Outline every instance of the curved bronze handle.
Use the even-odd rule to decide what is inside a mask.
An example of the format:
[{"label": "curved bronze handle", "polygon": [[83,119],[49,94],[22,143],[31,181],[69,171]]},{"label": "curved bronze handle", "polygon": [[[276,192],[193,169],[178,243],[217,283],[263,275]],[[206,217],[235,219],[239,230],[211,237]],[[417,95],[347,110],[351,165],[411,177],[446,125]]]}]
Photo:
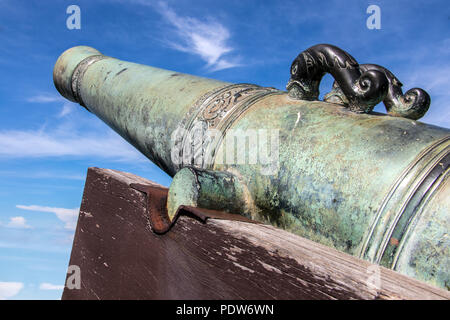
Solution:
[{"label": "curved bronze handle", "polygon": [[[384,73],[389,83],[388,92],[383,102],[389,115],[416,120],[422,117],[427,111],[430,105],[431,99],[428,93],[424,90],[420,88],[412,88],[403,95],[402,88],[403,84],[387,69],[381,66],[374,64],[361,64],[359,67],[362,72],[366,72],[370,70],[376,70]],[[332,91],[325,95],[324,101],[343,104],[348,104],[348,101],[336,80],[333,84]]]},{"label": "curved bronze handle", "polygon": [[373,70],[384,72],[389,82],[389,87],[387,95],[383,102],[388,113],[393,116],[409,118],[410,119],[416,120],[420,118],[426,113],[429,108],[431,101],[429,94],[424,90],[420,88],[413,88],[408,90],[404,95],[402,91],[402,83],[387,69],[381,66],[374,64],[363,64],[359,66],[362,71]]},{"label": "curved bronze handle", "polygon": [[291,77],[286,87],[288,91],[289,96],[293,98],[307,100],[318,100],[320,82],[325,73],[330,73],[334,78],[342,92],[346,97],[350,110],[360,113],[365,112],[370,112],[374,107],[386,97],[389,83],[384,73],[378,70],[369,69],[365,71],[361,70],[355,59],[349,54],[340,48],[327,44],[320,44],[311,47],[298,55],[291,65]]}]

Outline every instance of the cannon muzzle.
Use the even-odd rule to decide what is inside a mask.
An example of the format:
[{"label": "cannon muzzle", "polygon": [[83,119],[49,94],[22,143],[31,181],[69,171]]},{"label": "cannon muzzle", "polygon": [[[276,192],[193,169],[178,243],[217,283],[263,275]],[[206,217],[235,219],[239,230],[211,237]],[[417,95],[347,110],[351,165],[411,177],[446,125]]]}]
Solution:
[{"label": "cannon muzzle", "polygon": [[[75,47],[63,52],[54,68],[54,85],[64,97],[80,104],[101,119],[173,178],[167,202],[168,221],[173,218],[180,204],[239,213],[259,221],[272,224],[326,245],[444,288],[449,289],[450,241],[449,235],[450,189],[450,130],[416,121],[429,108],[430,98],[423,89],[413,88],[403,95],[400,82],[387,70],[377,65],[359,65],[353,57],[338,48],[328,45],[318,45],[302,52],[293,62],[286,91],[249,84],[235,84],[188,75],[110,58],[89,47]],[[327,102],[318,101],[318,85],[325,72],[331,73],[336,80],[332,90],[326,97]],[[381,101],[386,105],[388,114],[372,112],[373,107]]]}]

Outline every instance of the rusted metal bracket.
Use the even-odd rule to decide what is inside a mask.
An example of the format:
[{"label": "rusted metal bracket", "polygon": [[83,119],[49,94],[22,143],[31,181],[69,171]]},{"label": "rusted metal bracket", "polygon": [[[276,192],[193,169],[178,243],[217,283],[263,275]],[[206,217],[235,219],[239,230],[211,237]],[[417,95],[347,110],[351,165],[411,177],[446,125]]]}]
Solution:
[{"label": "rusted metal bracket", "polygon": [[167,209],[167,205],[168,189],[159,187],[152,185],[136,184],[132,183],[129,187],[146,194],[147,204],[147,214],[150,225],[154,233],[162,235],[168,232],[176,222],[179,216],[184,215],[192,217],[204,223],[210,218],[216,219],[240,221],[245,222],[259,224],[259,222],[252,220],[238,214],[234,214],[221,211],[207,209],[181,205],[178,208],[172,220],[169,217]]}]

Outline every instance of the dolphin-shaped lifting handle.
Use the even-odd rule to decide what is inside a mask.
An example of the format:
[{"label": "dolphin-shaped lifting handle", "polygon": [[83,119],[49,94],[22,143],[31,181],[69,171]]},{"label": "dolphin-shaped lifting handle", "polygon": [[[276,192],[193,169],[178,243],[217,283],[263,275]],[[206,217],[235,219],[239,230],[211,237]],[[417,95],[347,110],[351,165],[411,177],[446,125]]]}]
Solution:
[{"label": "dolphin-shaped lifting handle", "polygon": [[328,44],[319,44],[309,48],[298,55],[291,65],[291,77],[286,87],[291,98],[306,100],[318,100],[320,82],[325,73],[330,73],[335,80],[332,91],[325,95],[324,101],[343,104],[351,110],[358,113],[369,113],[379,102],[383,101],[389,115],[416,120],[422,117],[428,110],[431,98],[425,90],[418,88],[409,89],[404,95],[401,88],[403,84],[388,70],[381,66],[373,64],[363,64],[359,65],[353,57],[345,51],[335,46]]}]

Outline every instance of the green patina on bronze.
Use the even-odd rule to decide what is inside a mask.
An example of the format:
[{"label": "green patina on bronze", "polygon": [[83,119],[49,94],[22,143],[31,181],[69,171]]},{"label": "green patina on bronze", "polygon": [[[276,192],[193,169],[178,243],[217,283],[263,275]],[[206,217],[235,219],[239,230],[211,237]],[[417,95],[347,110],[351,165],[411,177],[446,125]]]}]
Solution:
[{"label": "green patina on bronze", "polygon": [[[55,85],[61,94],[70,100],[79,102],[105,122],[162,169],[174,178],[169,192],[168,205],[169,214],[175,212],[178,205],[183,204],[244,214],[256,220],[273,224],[305,237],[447,289],[450,285],[449,264],[450,253],[449,226],[450,193],[449,178],[450,130],[403,118],[374,113],[354,113],[340,104],[292,99],[286,92],[252,85],[236,85],[136,64],[102,56],[97,50],[87,47],[75,47],[65,52],[57,61],[54,72]],[[262,129],[278,133],[278,156],[275,170],[267,175],[267,164],[228,163],[220,157],[226,153],[227,136],[239,132],[257,132]],[[206,146],[199,149],[185,138],[198,130],[203,134],[212,130],[217,133]],[[232,146],[247,159],[260,153],[259,143],[246,142],[246,147]],[[181,164],[172,160],[182,157],[188,160]]]},{"label": "green patina on bronze", "polygon": [[179,206],[184,205],[203,208],[208,208],[233,213],[238,213],[250,218],[255,211],[255,208],[249,200],[250,198],[248,192],[235,175],[225,171],[209,171],[190,167],[182,169],[175,175],[169,190],[168,201],[168,211],[170,218],[173,218]]}]

